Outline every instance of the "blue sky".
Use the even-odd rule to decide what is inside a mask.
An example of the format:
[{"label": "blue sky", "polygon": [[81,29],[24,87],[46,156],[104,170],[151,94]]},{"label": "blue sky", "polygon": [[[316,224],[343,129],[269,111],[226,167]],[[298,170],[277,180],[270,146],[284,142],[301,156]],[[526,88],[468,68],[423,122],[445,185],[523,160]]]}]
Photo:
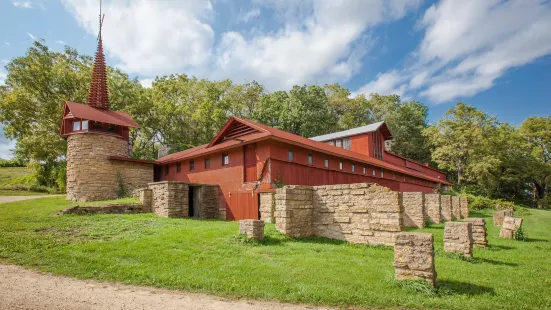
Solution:
[{"label": "blue sky", "polygon": [[[132,76],[137,76],[146,87],[157,74],[182,73],[212,79],[229,78],[238,83],[257,80],[271,90],[287,89],[296,84],[321,84],[338,82],[347,87],[355,94],[364,93],[400,94],[403,98],[422,101],[430,107],[430,120],[438,120],[456,101],[463,101],[498,116],[501,121],[519,124],[530,115],[549,115],[551,110],[551,1],[455,0],[428,1],[416,0],[304,0],[246,0],[240,1],[218,0],[154,0],[104,0],[104,43],[108,64],[120,68]],[[43,38],[52,49],[61,51],[66,44],[76,48],[82,53],[93,54],[96,47],[99,0],[0,0],[0,65],[23,54],[35,38]],[[7,158],[14,143],[1,138],[0,143],[0,157]],[[1,68],[0,83],[6,78],[6,70]]]}]

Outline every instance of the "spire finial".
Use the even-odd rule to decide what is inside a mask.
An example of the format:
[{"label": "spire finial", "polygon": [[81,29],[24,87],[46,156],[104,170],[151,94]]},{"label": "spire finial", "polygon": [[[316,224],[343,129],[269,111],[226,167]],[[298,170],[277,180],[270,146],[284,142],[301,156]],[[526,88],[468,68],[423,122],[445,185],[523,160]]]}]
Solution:
[{"label": "spire finial", "polygon": [[105,57],[103,53],[102,40],[102,36],[101,34],[104,17],[106,15],[102,15],[102,1],[100,0],[99,30],[98,39],[98,45],[93,68],[91,83],[89,91],[88,104],[93,107],[109,110],[109,97],[107,79],[107,68],[105,62]]}]

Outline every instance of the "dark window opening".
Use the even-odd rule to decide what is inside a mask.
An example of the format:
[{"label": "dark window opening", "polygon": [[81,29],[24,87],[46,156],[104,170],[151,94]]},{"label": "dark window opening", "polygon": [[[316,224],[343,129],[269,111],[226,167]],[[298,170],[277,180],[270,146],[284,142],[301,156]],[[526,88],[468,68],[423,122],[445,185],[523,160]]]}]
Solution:
[{"label": "dark window opening", "polygon": [[169,173],[169,165],[165,165],[165,175],[168,175]]},{"label": "dark window opening", "polygon": [[176,168],[177,173],[180,173],[181,171],[181,163],[177,163]]},{"label": "dark window opening", "polygon": [[289,161],[293,161],[293,151],[289,151],[288,154],[288,159]]},{"label": "dark window opening", "polygon": [[329,160],[327,159],[325,159],[325,163],[324,164],[327,169],[329,166]]},{"label": "dark window opening", "polygon": [[310,153],[308,156],[308,164],[311,165],[313,164],[313,157]]},{"label": "dark window opening", "polygon": [[190,160],[189,169],[190,171],[194,171],[194,160]]},{"label": "dark window opening", "polygon": [[207,157],[205,159],[205,169],[209,169],[210,167],[210,159],[211,158]]}]

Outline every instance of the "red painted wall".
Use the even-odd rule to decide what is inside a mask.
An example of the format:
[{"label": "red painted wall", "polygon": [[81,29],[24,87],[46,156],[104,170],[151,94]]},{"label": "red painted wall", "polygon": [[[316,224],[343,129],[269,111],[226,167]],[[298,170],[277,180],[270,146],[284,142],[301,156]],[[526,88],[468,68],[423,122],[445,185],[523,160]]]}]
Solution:
[{"label": "red painted wall", "polygon": [[366,133],[364,134],[353,136],[351,138],[351,151],[353,151],[367,156],[371,156],[372,152],[370,142],[369,144],[370,138],[369,139],[370,133]]}]

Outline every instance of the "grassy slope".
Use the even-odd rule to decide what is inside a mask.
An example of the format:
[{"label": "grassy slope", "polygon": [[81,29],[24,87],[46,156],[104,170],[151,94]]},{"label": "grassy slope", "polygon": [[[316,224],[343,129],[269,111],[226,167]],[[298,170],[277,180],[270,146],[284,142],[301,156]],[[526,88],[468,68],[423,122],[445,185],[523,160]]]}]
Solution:
[{"label": "grassy slope", "polygon": [[[62,196],[0,205],[0,257],[12,262],[46,271],[77,277],[214,293],[219,295],[335,305],[361,305],[374,307],[455,308],[551,308],[551,265],[548,258],[551,253],[551,211],[531,210],[532,215],[525,217],[525,232],[531,239],[527,242],[497,239],[498,228],[494,228],[488,218],[490,249],[474,249],[475,260],[466,261],[446,256],[442,249],[443,224],[425,230],[435,234],[436,256],[436,267],[441,288],[438,294],[419,293],[407,288],[399,288],[393,280],[394,273],[392,248],[356,245],[320,238],[297,240],[288,239],[277,233],[272,225],[267,225],[267,239],[261,244],[244,243],[237,238],[238,222],[207,221],[159,218],[151,214],[128,215],[52,216],[54,212],[71,205]],[[488,211],[479,216],[490,217]]]},{"label": "grassy slope", "polygon": [[0,196],[23,196],[42,195],[46,195],[49,193],[39,192],[34,192],[30,191],[9,189],[11,186],[10,182],[20,177],[24,177],[29,175],[33,173],[32,169],[25,167],[0,167]]}]

